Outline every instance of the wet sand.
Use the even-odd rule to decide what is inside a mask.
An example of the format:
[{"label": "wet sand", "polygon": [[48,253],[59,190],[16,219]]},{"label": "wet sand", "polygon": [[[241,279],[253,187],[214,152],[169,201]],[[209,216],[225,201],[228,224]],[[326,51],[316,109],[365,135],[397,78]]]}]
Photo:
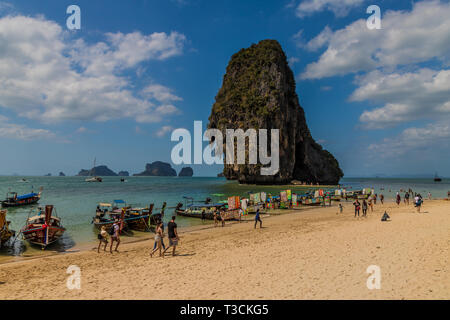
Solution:
[{"label": "wet sand", "polygon": [[[442,200],[426,201],[419,215],[412,205],[398,207],[393,203],[377,204],[373,213],[369,211],[368,218],[354,218],[352,203],[344,201],[344,214],[337,214],[337,206],[307,210],[292,211],[286,214],[263,217],[263,229],[253,229],[253,222],[227,224],[225,228],[200,228],[182,233],[177,257],[173,257],[167,252],[165,258],[156,257],[150,258],[149,251],[153,244],[153,239],[121,245],[119,253],[97,253],[94,245],[77,252],[8,263],[0,265],[0,299],[7,299],[450,299],[450,202]],[[69,276],[66,272],[69,265],[78,265],[81,270],[81,289],[69,290],[65,284]],[[365,284],[369,275],[365,272],[370,265],[380,266],[381,275],[381,289],[369,290]],[[386,209],[393,220],[381,223],[381,217]]]}]

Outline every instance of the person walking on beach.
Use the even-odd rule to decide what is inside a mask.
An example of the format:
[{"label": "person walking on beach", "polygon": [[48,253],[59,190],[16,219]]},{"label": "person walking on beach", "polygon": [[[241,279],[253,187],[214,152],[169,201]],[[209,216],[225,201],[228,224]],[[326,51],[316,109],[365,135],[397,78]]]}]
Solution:
[{"label": "person walking on beach", "polygon": [[259,207],[256,212],[255,219],[254,229],[256,229],[257,224],[259,221],[260,225],[260,228],[262,228],[262,221],[260,217],[260,212]]},{"label": "person walking on beach", "polygon": [[111,228],[110,234],[111,236],[111,238],[110,253],[113,253],[112,248],[115,241],[117,242],[115,249],[116,252],[119,252],[118,249],[120,242],[120,226],[119,220],[116,220]]},{"label": "person walking on beach", "polygon": [[415,205],[418,213],[420,213],[421,206],[423,201],[422,200],[421,196],[418,193],[415,198]]},{"label": "person walking on beach", "polygon": [[380,201],[383,206],[384,203],[384,195],[382,194],[380,194]]},{"label": "person walking on beach", "polygon": [[[161,245],[163,250],[165,250],[164,237],[164,224],[162,220],[158,220],[160,221],[157,224],[157,228],[160,224],[160,226],[162,230],[163,236],[161,238]],[[153,250],[155,250],[157,247],[157,242],[155,239]],[[156,233],[156,230],[155,231]]]},{"label": "person walking on beach", "polygon": [[98,253],[100,252],[100,248],[102,243],[104,243],[104,250],[106,253],[106,249],[108,242],[108,234],[105,226],[102,226],[101,229],[100,233],[98,235],[99,242],[98,249]]},{"label": "person walking on beach", "polygon": [[216,210],[214,212],[214,227],[217,227],[218,225],[218,218],[219,212],[220,211]]},{"label": "person walking on beach", "polygon": [[342,215],[343,211],[343,206],[340,202],[339,205],[339,213],[341,213]]},{"label": "person walking on beach", "polygon": [[368,200],[368,204],[370,207],[371,208],[371,212],[373,212],[373,208],[374,202],[372,197],[369,197]]},{"label": "person walking on beach", "polygon": [[375,206],[377,201],[378,196],[375,192],[374,197],[373,199],[374,201]]},{"label": "person walking on beach", "polygon": [[447,194],[449,201],[450,199],[450,191],[449,190]]},{"label": "person walking on beach", "polygon": [[429,191],[428,193],[428,199],[431,200],[432,200],[432,195]]},{"label": "person walking on beach", "polygon": [[164,255],[162,253],[162,242],[163,236],[164,236],[162,227],[163,223],[161,222],[159,222],[156,228],[155,238],[155,244],[157,247],[153,249],[153,250],[150,254],[151,257],[153,257],[153,254],[157,251],[159,250],[159,254],[161,258],[161,255],[164,259]]},{"label": "person walking on beach", "polygon": [[225,213],[223,209],[220,214],[220,218],[222,225],[222,227],[225,227]]},{"label": "person walking on beach", "polygon": [[396,194],[396,202],[399,207],[401,201],[401,197],[398,191]]},{"label": "person walking on beach", "polygon": [[360,203],[358,199],[357,198],[355,202],[353,202],[353,204],[355,207],[355,216],[354,216],[355,218],[358,214],[358,218],[360,214]]},{"label": "person walking on beach", "polygon": [[367,217],[367,213],[368,205],[365,199],[364,198],[362,205],[363,217]]},{"label": "person walking on beach", "polygon": [[201,215],[201,219],[203,223],[206,219],[205,209],[203,209]]},{"label": "person walking on beach", "polygon": [[404,203],[407,205],[409,205],[409,199],[410,195],[409,192],[406,192],[404,198]]},{"label": "person walking on beach", "polygon": [[178,244],[179,238],[177,230],[177,225],[175,222],[175,220],[176,216],[172,216],[172,220],[168,223],[168,228],[169,246],[163,251],[163,255],[170,247],[173,247],[172,256],[176,256],[175,255],[176,248]]}]

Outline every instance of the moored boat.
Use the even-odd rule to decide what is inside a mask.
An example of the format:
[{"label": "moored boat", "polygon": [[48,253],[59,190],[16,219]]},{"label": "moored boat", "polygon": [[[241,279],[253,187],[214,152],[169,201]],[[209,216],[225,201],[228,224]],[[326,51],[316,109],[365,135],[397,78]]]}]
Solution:
[{"label": "moored boat", "polygon": [[117,220],[121,222],[121,230],[127,228],[127,224],[124,220],[125,216],[125,213],[127,209],[126,207],[119,208],[113,204],[107,203],[99,203],[96,210],[96,215],[93,219],[92,222],[96,228],[101,229],[102,226],[105,226],[108,230]]},{"label": "moored boat", "polygon": [[9,229],[10,221],[7,221],[6,218],[7,210],[0,210],[0,248],[5,243],[13,236],[15,235],[15,231]]},{"label": "moored boat", "polygon": [[124,220],[127,224],[130,229],[133,230],[145,232],[143,231],[149,231],[150,229],[149,225],[150,219],[154,205],[152,203],[149,208],[130,208],[126,210]]},{"label": "moored boat", "polygon": [[224,209],[226,204],[222,203],[214,203],[212,204],[191,204],[187,205],[186,209],[182,209],[182,204],[177,206],[175,210],[175,213],[180,216],[190,217],[197,218],[202,218],[203,211],[205,219],[210,220],[214,220],[214,212],[217,210]]},{"label": "moored boat", "polygon": [[41,196],[41,191],[38,193],[34,193],[34,192],[27,194],[22,195],[18,195],[17,192],[8,192],[6,196],[6,199],[1,202],[2,207],[16,207],[29,205],[37,203],[40,200]]},{"label": "moored boat", "polygon": [[441,182],[442,180],[443,179],[439,177],[437,173],[436,173],[434,178],[434,182]]},{"label": "moored boat", "polygon": [[33,244],[41,246],[43,250],[49,245],[57,241],[64,233],[66,229],[62,225],[61,218],[57,216],[53,205],[46,205],[43,213],[41,208],[36,216],[28,217],[26,223],[25,227],[22,228],[21,233],[23,234],[23,238]]}]

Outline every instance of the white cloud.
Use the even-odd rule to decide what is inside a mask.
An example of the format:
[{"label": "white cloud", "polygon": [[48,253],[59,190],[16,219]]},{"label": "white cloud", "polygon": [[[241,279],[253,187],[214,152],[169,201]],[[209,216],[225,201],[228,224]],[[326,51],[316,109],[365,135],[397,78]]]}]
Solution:
[{"label": "white cloud", "polygon": [[382,30],[369,30],[364,19],[357,20],[344,28],[333,32],[326,28],[315,38],[308,43],[307,48],[316,49],[327,44],[327,50],[322,54],[317,62],[309,64],[302,75],[303,79],[317,79],[332,76],[371,70],[381,67],[387,67],[394,68],[398,66],[423,62],[432,59],[437,59],[445,63],[450,62],[450,3],[443,3],[439,1],[424,1],[414,3],[412,11],[387,11],[382,18]]},{"label": "white cloud", "polygon": [[164,126],[160,128],[156,133],[156,134],[158,137],[162,137],[171,131],[173,131],[174,128],[171,126]]},{"label": "white cloud", "polygon": [[445,116],[450,117],[450,69],[437,71],[426,68],[422,68],[414,72],[385,74],[379,71],[374,71],[362,77],[358,78],[359,88],[354,91],[350,98],[353,101],[363,101],[368,100],[377,103],[384,103],[383,107],[368,111],[364,111],[359,120],[366,124],[367,128],[381,128],[403,122],[420,119],[431,118],[437,118]]},{"label": "white cloud", "polygon": [[29,128],[24,125],[11,123],[8,118],[4,117],[5,116],[0,115],[0,137],[4,138],[13,139],[23,140],[46,139],[53,139],[57,136],[51,131],[45,129],[41,129]]},{"label": "white cloud", "polygon": [[346,16],[350,10],[361,5],[365,0],[305,0],[300,2],[296,9],[296,15],[301,18],[311,15],[317,12],[326,11],[324,10],[332,11],[336,16],[341,17]]},{"label": "white cloud", "polygon": [[142,90],[142,93],[147,96],[151,98],[153,98],[160,102],[179,101],[183,100],[183,99],[173,94],[171,89],[161,85],[157,84],[151,84],[153,85],[149,85]]},{"label": "white cloud", "polygon": [[440,149],[450,147],[450,124],[447,122],[437,122],[439,123],[429,124],[424,127],[412,127],[404,130],[396,138],[385,138],[382,142],[369,145],[369,150],[379,157],[388,158],[396,158],[417,152],[424,153],[429,151],[434,153]]},{"label": "white cloud", "polygon": [[300,59],[296,57],[290,57],[288,60],[289,65],[291,66],[300,61]]},{"label": "white cloud", "polygon": [[68,34],[56,23],[45,19],[20,16],[7,16],[0,19],[0,106],[14,111],[21,116],[45,122],[54,122],[68,120],[106,121],[113,119],[132,118],[142,122],[146,119],[160,122],[162,114],[157,111],[158,102],[136,96],[133,92],[133,83],[122,74],[128,69],[138,67],[141,62],[152,60],[164,60],[182,53],[184,44],[186,40],[185,36],[176,32],[144,35],[139,32],[107,34],[104,42],[88,44],[82,40],[72,41],[68,38]]}]

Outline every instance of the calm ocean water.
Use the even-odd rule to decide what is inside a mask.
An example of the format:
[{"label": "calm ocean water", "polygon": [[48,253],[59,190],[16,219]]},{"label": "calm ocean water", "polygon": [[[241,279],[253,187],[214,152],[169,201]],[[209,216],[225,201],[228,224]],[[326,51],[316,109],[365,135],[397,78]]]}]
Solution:
[{"label": "calm ocean water", "polygon": [[[170,221],[174,206],[180,202],[184,203],[183,196],[190,196],[197,200],[203,200],[210,196],[214,201],[223,200],[228,196],[237,195],[243,196],[251,192],[265,191],[269,193],[276,194],[284,188],[280,186],[263,186],[241,185],[234,181],[227,181],[223,178],[193,177],[127,177],[125,182],[120,182],[120,177],[105,177],[102,183],[86,183],[83,177],[16,177],[0,177],[0,197],[3,199],[8,191],[15,191],[21,194],[37,191],[43,186],[43,192],[40,205],[53,204],[64,225],[67,230],[60,244],[52,249],[61,250],[66,250],[77,244],[96,241],[96,232],[91,222],[96,206],[100,202],[110,202],[114,200],[121,199],[135,206],[147,206],[153,202],[156,208],[161,208],[162,203],[166,201],[169,207],[166,211],[165,219]],[[383,193],[388,201],[398,190],[411,188],[416,192],[420,192],[425,197],[429,191],[435,197],[446,197],[450,187],[450,179],[444,179],[439,183],[435,183],[432,178],[428,179],[376,179],[349,178],[341,180],[342,184],[354,190],[364,187],[374,187],[377,193]],[[13,230],[19,231],[24,224],[31,209],[35,207],[10,208],[7,216]],[[30,248],[28,244],[23,244],[19,237],[13,249],[1,249],[0,255],[6,255],[22,253],[26,251],[33,252],[34,248]],[[197,219],[177,217],[178,226],[184,227],[202,223]],[[301,193],[312,188],[306,187],[289,187],[295,192]],[[28,182],[21,182],[21,178],[25,178]],[[224,196],[213,196],[213,194],[224,194]]]}]

